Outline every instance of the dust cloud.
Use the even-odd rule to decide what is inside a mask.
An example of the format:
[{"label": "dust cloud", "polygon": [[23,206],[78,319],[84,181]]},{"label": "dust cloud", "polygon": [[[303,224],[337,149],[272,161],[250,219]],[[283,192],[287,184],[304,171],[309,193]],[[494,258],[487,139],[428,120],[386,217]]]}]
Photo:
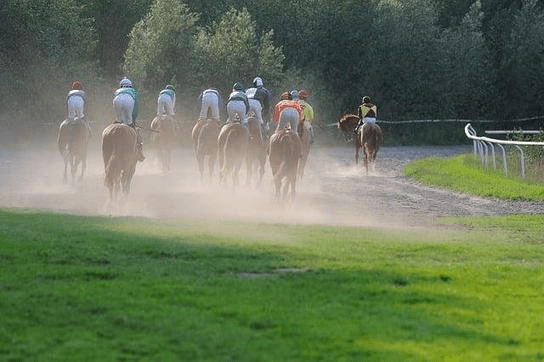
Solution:
[{"label": "dust cloud", "polygon": [[149,145],[145,145],[146,161],[138,163],[132,185],[131,193],[114,209],[108,208],[108,192],[103,184],[104,168],[101,158],[99,132],[95,132],[94,138],[90,144],[85,175],[82,180],[63,182],[64,163],[60,154],[56,148],[55,135],[51,134],[38,142],[32,141],[18,142],[0,150],[0,207],[8,207],[53,210],[64,213],[92,215],[134,216],[153,218],[195,218],[277,223],[374,226],[397,224],[405,225],[401,218],[388,218],[386,222],[372,215],[372,206],[359,203],[353,195],[360,192],[366,177],[361,168],[354,166],[352,147],[314,147],[311,152],[304,177],[297,182],[297,197],[295,202],[287,203],[278,202],[274,196],[271,172],[268,163],[263,181],[259,185],[254,179],[248,186],[244,167],[240,174],[240,184],[234,190],[229,182],[219,185],[217,168],[214,179],[202,181],[198,169],[192,146],[188,144],[177,147],[173,155],[172,168],[169,172],[163,172],[155,152]]}]

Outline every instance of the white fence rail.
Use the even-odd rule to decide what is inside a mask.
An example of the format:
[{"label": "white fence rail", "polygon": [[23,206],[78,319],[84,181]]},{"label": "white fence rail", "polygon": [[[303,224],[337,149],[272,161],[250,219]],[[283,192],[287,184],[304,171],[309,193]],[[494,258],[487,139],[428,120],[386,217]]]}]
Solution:
[{"label": "white fence rail", "polygon": [[521,146],[544,146],[544,142],[513,141],[501,140],[485,137],[478,137],[469,122],[465,127],[465,133],[468,138],[473,140],[474,153],[480,155],[480,161],[483,166],[488,166],[489,152],[491,153],[491,158],[493,162],[493,168],[497,167],[496,162],[495,145],[501,149],[502,153],[504,174],[508,175],[508,167],[506,155],[506,151],[503,145],[510,145],[517,149],[520,153],[520,169],[521,177],[525,178],[526,174],[525,155]]}]

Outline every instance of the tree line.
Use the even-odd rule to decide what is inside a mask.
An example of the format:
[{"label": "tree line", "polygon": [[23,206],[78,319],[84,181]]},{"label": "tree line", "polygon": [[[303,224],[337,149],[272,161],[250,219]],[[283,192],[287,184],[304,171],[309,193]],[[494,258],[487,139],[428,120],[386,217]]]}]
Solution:
[{"label": "tree line", "polygon": [[[368,95],[378,106],[378,118],[391,121],[418,119],[494,119],[502,121],[519,118],[541,116],[544,103],[544,9],[542,0],[341,0],[334,2],[326,0],[264,0],[257,2],[246,0],[87,0],[73,1],[48,0],[5,0],[0,6],[0,123],[15,120],[33,122],[63,119],[64,115],[64,98],[71,80],[80,79],[89,93],[89,108],[98,117],[111,117],[111,91],[125,74],[132,79],[144,98],[142,115],[151,118],[155,110],[155,97],[164,85],[173,83],[177,90],[178,107],[190,118],[194,117],[196,97],[204,88],[216,87],[227,95],[235,81],[240,81],[248,87],[255,76],[261,76],[276,99],[281,92],[294,86],[309,89],[319,124],[326,125],[342,112],[356,109],[363,95]],[[430,138],[435,140],[448,135],[439,133]]]}]

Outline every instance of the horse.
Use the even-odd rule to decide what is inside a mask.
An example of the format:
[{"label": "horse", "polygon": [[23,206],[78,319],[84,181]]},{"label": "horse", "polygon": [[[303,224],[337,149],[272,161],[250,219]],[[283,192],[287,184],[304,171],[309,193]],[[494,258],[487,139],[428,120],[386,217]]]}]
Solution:
[{"label": "horse", "polygon": [[357,132],[355,140],[356,153],[355,156],[356,163],[358,164],[359,160],[359,150],[363,148],[364,160],[364,164],[366,171],[367,176],[368,174],[369,165],[374,166],[374,162],[378,151],[380,146],[383,142],[383,131],[377,124],[373,123],[365,123]]},{"label": "horse", "polygon": [[208,121],[198,121],[193,128],[192,135],[196,159],[197,159],[198,165],[202,180],[204,180],[205,174],[205,170],[204,163],[207,156],[208,159],[208,167],[210,179],[212,178],[218,151],[218,139],[221,128],[221,124],[219,120],[213,120],[209,119]]},{"label": "horse", "polygon": [[340,115],[336,118],[337,122],[337,125],[340,130],[344,132],[344,137],[347,142],[351,142],[354,134],[355,128],[359,120],[358,112],[349,111],[344,113]]},{"label": "horse", "polygon": [[161,162],[162,170],[165,172],[170,171],[171,167],[172,153],[175,142],[175,126],[174,121],[169,115],[162,115],[154,118],[149,128],[152,130],[151,140],[153,145],[157,150],[158,157]]},{"label": "horse", "polygon": [[256,117],[250,116],[248,119],[249,141],[248,141],[246,162],[247,168],[247,185],[250,185],[252,177],[254,171],[256,171],[258,176],[258,184],[262,183],[264,174],[267,155],[267,149],[265,141],[263,137],[260,122]]},{"label": "horse", "polygon": [[121,189],[124,195],[128,195],[135,170],[137,161],[137,135],[135,129],[123,123],[113,123],[105,128],[102,135],[102,152],[105,169],[105,176],[104,183],[109,191],[109,199],[110,203],[118,198]]},{"label": "horse", "polygon": [[311,144],[310,141],[310,129],[304,121],[299,123],[298,127],[299,135],[301,143],[301,157],[299,163],[298,170],[298,174],[301,179],[304,174],[304,170],[309,156]]},{"label": "horse", "polygon": [[290,193],[290,200],[294,201],[296,193],[296,182],[300,158],[301,158],[301,143],[300,138],[289,129],[280,129],[271,136],[269,146],[269,160],[273,176],[276,199],[281,199],[286,200]]},{"label": "horse", "polygon": [[248,128],[243,126],[238,122],[234,122],[223,125],[218,137],[218,151],[220,174],[220,182],[225,182],[230,173],[232,180],[232,185],[234,189],[238,184],[238,177],[239,171],[243,162],[246,158],[249,139],[249,132]]},{"label": "horse", "polygon": [[72,182],[74,181],[79,164],[81,163],[81,172],[79,180],[83,179],[86,168],[87,149],[89,138],[89,131],[84,120],[76,117],[74,120],[67,119],[62,122],[59,128],[57,141],[58,149],[64,160],[64,183],[66,183],[68,178],[67,174],[68,170],[68,165],[70,165],[72,178]]}]

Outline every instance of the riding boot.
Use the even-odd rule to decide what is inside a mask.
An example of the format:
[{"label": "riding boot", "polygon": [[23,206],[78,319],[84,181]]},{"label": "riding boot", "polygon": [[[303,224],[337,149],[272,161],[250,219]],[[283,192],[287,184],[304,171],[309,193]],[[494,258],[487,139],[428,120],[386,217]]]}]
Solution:
[{"label": "riding boot", "polygon": [[359,119],[355,127],[354,132],[356,134],[357,134],[360,128],[363,123],[363,119]]},{"label": "riding boot", "polygon": [[145,160],[145,156],[143,154],[143,146],[142,139],[140,133],[136,127],[136,125],[134,121],[133,123],[129,125],[134,128],[136,132],[137,136],[136,154],[137,160],[138,161],[142,162]]}]

